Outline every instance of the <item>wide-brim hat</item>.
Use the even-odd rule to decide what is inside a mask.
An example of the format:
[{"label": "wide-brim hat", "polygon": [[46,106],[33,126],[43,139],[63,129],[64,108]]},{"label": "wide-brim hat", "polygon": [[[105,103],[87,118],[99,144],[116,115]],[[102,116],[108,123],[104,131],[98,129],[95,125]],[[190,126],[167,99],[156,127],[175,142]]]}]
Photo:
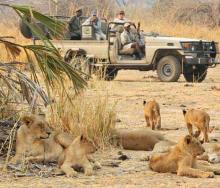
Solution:
[{"label": "wide-brim hat", "polygon": [[130,26],[132,25],[128,22],[127,21],[124,25],[125,29],[126,28]]},{"label": "wide-brim hat", "polygon": [[98,11],[94,10],[91,12],[91,16],[97,16],[97,12]]},{"label": "wide-brim hat", "polygon": [[75,12],[78,13],[76,12],[81,12],[82,11],[82,7],[80,7],[76,9]]}]

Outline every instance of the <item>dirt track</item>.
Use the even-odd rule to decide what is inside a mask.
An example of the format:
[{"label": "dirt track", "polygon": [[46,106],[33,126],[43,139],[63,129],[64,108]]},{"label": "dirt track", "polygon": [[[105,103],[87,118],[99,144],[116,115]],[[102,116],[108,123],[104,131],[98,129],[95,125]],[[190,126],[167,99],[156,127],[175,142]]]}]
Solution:
[{"label": "dirt track", "polygon": [[[103,96],[107,93],[111,102],[117,102],[117,118],[121,121],[117,123],[117,127],[130,128],[146,126],[143,116],[143,100],[155,99],[161,104],[162,123],[162,127],[169,128],[179,128],[179,130],[173,131],[161,131],[168,139],[178,140],[180,136],[184,136],[187,132],[183,119],[181,109],[185,107],[192,107],[201,108],[207,110],[211,116],[211,126],[215,126],[220,130],[220,91],[212,90],[211,87],[215,86],[220,89],[220,66],[209,70],[208,77],[203,84],[187,84],[182,77],[178,83],[161,83],[155,78],[156,74],[151,72],[121,71],[115,81],[111,82],[101,82],[87,92],[89,96]],[[0,187],[66,187],[153,187],[206,187],[220,187],[220,176],[217,176],[213,179],[195,179],[184,177],[179,177],[173,174],[158,174],[151,171],[148,167],[148,162],[142,160],[150,153],[148,152],[143,152],[123,151],[124,154],[128,155],[131,159],[124,161],[115,160],[119,157],[118,150],[114,149],[101,153],[95,154],[101,163],[104,164],[102,169],[97,171],[95,176],[87,177],[81,174],[76,178],[54,177],[45,178],[35,177],[12,178],[3,174],[0,179]],[[113,161],[120,162],[119,167],[107,167],[105,164]],[[216,138],[220,141],[220,131],[216,130],[209,137]]]}]

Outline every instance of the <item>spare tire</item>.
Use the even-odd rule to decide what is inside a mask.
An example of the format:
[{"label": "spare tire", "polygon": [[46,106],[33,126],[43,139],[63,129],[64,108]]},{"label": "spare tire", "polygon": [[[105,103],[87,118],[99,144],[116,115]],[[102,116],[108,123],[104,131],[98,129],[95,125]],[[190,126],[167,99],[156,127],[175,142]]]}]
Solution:
[{"label": "spare tire", "polygon": [[20,31],[25,38],[30,39],[33,37],[32,33],[30,29],[24,22],[25,21],[21,21],[19,25]]}]

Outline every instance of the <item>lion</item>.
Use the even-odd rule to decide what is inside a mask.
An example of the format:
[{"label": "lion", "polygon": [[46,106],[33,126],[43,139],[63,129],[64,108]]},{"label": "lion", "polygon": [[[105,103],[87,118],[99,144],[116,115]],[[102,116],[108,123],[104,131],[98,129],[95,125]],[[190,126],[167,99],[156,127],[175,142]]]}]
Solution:
[{"label": "lion", "polygon": [[144,107],[144,116],[146,121],[147,127],[151,127],[152,130],[155,130],[155,126],[158,129],[162,128],[161,127],[161,123],[160,108],[159,104],[154,100],[148,102],[144,101],[143,103]]},{"label": "lion", "polygon": [[198,157],[198,159],[207,161],[214,164],[219,163],[220,163],[220,145],[216,143],[204,143],[203,146],[205,149],[205,153],[202,155]]},{"label": "lion", "polygon": [[161,173],[177,173],[178,176],[187,176],[197,178],[212,178],[214,177],[214,173],[219,174],[220,172],[220,168],[211,167],[208,163],[204,163],[203,161],[197,161],[196,157],[203,154],[205,150],[198,139],[192,136],[188,135],[179,140],[179,141],[174,148],[169,151],[169,152],[161,154],[154,154],[151,156],[149,165],[152,170]]},{"label": "lion", "polygon": [[53,131],[50,129],[49,125],[46,120],[42,117],[37,115],[26,115],[21,118],[22,124],[19,128],[17,132],[16,139],[16,153],[14,157],[10,161],[11,164],[21,163],[24,159],[31,162],[50,162],[57,161],[62,152],[63,152],[64,148],[70,145],[74,138],[70,134]]},{"label": "lion", "polygon": [[[80,136],[79,136],[67,147],[60,157],[58,163],[58,165],[62,171],[66,174],[67,177],[72,177],[77,176],[77,172],[73,169],[76,165],[77,166],[83,167],[85,174],[85,175],[89,176],[93,174],[93,168],[91,164],[90,165],[90,161],[95,162],[87,155],[94,153],[97,149],[96,145],[90,140],[86,137],[82,135]],[[98,166],[100,166],[97,162]]]},{"label": "lion", "polygon": [[154,149],[153,147],[152,153],[166,153],[170,151],[176,144],[175,142],[168,140],[163,140],[155,144]]},{"label": "lion", "polygon": [[199,137],[202,130],[204,138],[204,142],[209,142],[208,133],[210,133],[212,132],[214,128],[210,129],[209,127],[210,117],[208,113],[202,110],[192,109],[188,109],[190,110],[183,110],[183,113],[188,130],[190,135],[193,136],[193,126],[197,127],[198,131],[194,134],[195,137]]},{"label": "lion", "polygon": [[117,143],[114,145],[119,145],[123,147],[123,149],[131,150],[135,150],[152,151],[154,147],[155,144],[165,139],[163,135],[162,134],[155,131],[144,128],[137,128],[137,129],[130,130],[132,129],[114,129],[113,132],[113,139],[115,139]]}]

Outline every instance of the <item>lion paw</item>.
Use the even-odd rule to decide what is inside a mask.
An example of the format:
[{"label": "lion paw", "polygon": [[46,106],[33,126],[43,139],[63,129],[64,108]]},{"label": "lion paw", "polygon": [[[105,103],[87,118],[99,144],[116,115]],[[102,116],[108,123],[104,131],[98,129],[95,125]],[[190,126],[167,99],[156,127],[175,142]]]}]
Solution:
[{"label": "lion paw", "polygon": [[213,172],[209,172],[205,174],[204,177],[205,178],[214,178],[214,173]]},{"label": "lion paw", "polygon": [[100,163],[99,162],[95,162],[93,168],[95,170],[103,168],[102,167]]},{"label": "lion paw", "polygon": [[71,177],[77,177],[77,172],[74,171],[70,171],[66,173],[66,176],[70,178]]},{"label": "lion paw", "polygon": [[93,174],[93,170],[91,169],[86,169],[85,171],[85,175],[88,176],[92,176]]}]

